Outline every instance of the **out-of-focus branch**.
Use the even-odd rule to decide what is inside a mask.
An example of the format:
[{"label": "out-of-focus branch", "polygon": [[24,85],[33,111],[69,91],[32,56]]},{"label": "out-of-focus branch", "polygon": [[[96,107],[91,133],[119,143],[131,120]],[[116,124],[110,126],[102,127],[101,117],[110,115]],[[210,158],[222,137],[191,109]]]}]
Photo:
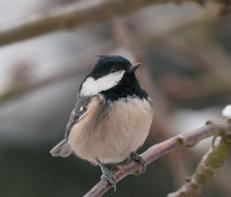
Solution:
[{"label": "out-of-focus branch", "polygon": [[226,160],[231,147],[231,140],[230,136],[226,136],[221,138],[219,142],[214,148],[211,148],[209,152],[203,157],[196,170],[192,176],[180,189],[175,192],[168,195],[168,197],[192,197],[199,196],[204,185],[211,180],[211,179],[218,169],[223,163]]},{"label": "out-of-focus branch", "polygon": [[[5,27],[1,27],[0,32],[0,45],[7,44],[23,40],[34,37],[51,32],[72,28],[91,23],[99,22],[100,21],[105,20],[114,16],[123,15],[127,15],[132,12],[146,6],[156,3],[163,3],[167,2],[178,3],[185,2],[185,0],[87,0],[75,3],[74,3],[67,6],[50,10],[50,11],[37,16],[32,17],[22,22]],[[198,2],[198,0],[193,1]]]},{"label": "out-of-focus branch", "polygon": [[0,103],[4,103],[4,102],[12,100],[17,98],[27,93],[31,92],[40,88],[63,80],[68,79],[72,77],[80,76],[87,71],[83,68],[80,69],[71,69],[65,72],[58,74],[55,75],[36,82],[34,82],[27,84],[20,85],[16,84],[12,84],[12,85],[8,90],[1,94],[0,95]]},{"label": "out-of-focus branch", "polygon": [[[168,42],[165,46],[165,51],[169,50],[182,55],[189,58],[198,66],[207,70],[206,74],[203,74],[195,79],[173,75],[167,77],[162,80],[164,83],[166,94],[172,98],[176,99],[180,101],[192,101],[196,100],[198,101],[212,96],[217,94],[221,94],[229,92],[231,85],[231,81],[229,73],[231,72],[230,65],[231,59],[227,53],[216,39],[211,31],[211,27],[207,26],[201,26],[196,29],[192,28],[188,28],[188,33],[183,35],[188,39],[179,38],[178,42]],[[189,40],[191,44],[188,44]],[[172,81],[174,80],[174,86]]]},{"label": "out-of-focus branch", "polygon": [[[113,28],[114,38],[119,46],[126,49],[133,55],[136,60],[141,61],[143,65],[138,74],[139,80],[143,86],[148,92],[153,101],[153,105],[158,116],[154,120],[150,131],[155,140],[161,141],[169,136],[170,126],[166,120],[170,114],[169,103],[166,98],[165,99],[161,92],[157,87],[157,86],[151,78],[150,72],[150,67],[145,60],[145,55],[142,49],[146,48],[142,43],[137,35],[136,29],[132,27],[133,22],[125,19],[118,18],[113,21]],[[181,151],[176,151],[176,152],[169,154],[169,162],[171,170],[173,176],[174,184],[178,187],[183,183],[186,172],[184,164],[183,156]]]},{"label": "out-of-focus branch", "polygon": [[[158,144],[152,146],[141,155],[145,159],[148,164],[152,163],[152,162],[177,148],[188,146],[192,146],[196,144],[202,140],[211,136],[230,134],[230,122],[225,119],[218,123],[208,124],[198,129],[194,130],[190,132],[186,132],[171,138],[165,141]],[[113,173],[117,181],[118,182],[127,176],[141,170],[141,166],[136,162],[132,161],[132,162],[123,165],[119,165],[117,169]],[[105,180],[101,180],[87,193],[83,197],[97,197],[101,196],[108,191],[111,187],[110,183]]]},{"label": "out-of-focus branch", "polygon": [[[17,83],[19,82],[15,79],[7,90],[0,94],[0,104],[19,98],[21,96],[43,87],[62,81],[66,80],[80,76],[83,76],[90,68],[94,63],[94,61],[95,57],[103,51],[107,51],[112,49],[114,44],[110,41],[105,41],[104,43],[99,45],[88,48],[87,52],[83,52],[79,53],[75,60],[71,63],[68,63],[67,67],[70,68],[60,73],[54,74],[48,77],[41,79],[42,80],[32,81],[33,80],[22,81],[22,83]],[[24,70],[22,74],[25,74]],[[17,73],[16,76],[18,75]]]}]

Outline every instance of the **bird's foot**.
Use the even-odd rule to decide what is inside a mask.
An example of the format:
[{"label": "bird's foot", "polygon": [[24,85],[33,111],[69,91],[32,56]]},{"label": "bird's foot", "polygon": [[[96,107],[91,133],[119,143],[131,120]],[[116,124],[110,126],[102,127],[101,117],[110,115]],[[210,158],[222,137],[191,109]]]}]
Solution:
[{"label": "bird's foot", "polygon": [[101,178],[101,179],[105,179],[111,184],[114,191],[116,191],[116,186],[117,182],[115,177],[111,171],[101,163],[99,163],[100,168],[102,173]]},{"label": "bird's foot", "polygon": [[141,169],[139,173],[139,174],[143,174],[146,170],[147,166],[147,163],[143,157],[138,154],[134,152],[130,154],[130,156],[132,160],[133,160],[141,165]]}]

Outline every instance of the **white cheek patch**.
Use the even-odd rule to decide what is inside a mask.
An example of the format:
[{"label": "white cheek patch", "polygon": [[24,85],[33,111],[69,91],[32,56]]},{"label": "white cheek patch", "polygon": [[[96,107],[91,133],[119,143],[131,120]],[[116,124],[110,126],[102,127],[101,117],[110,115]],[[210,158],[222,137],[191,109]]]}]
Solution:
[{"label": "white cheek patch", "polygon": [[80,91],[80,95],[83,96],[92,96],[98,94],[99,92],[107,90],[115,86],[119,83],[123,76],[125,72],[126,71],[117,71],[119,72],[111,73],[95,80],[94,78],[90,77],[87,78],[83,83]]}]

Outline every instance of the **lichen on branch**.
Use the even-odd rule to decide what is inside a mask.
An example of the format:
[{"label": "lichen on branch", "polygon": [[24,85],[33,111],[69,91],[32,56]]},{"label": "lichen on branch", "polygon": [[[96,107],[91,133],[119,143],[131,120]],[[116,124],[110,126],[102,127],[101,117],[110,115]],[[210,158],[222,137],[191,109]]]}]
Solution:
[{"label": "lichen on branch", "polygon": [[168,197],[194,197],[199,196],[204,185],[211,180],[211,179],[214,175],[218,169],[218,168],[222,166],[223,162],[226,160],[231,148],[231,136],[229,135],[224,135],[219,140],[218,144],[211,148],[204,156],[198,165],[194,173],[185,183],[180,189],[175,192],[169,194]]}]

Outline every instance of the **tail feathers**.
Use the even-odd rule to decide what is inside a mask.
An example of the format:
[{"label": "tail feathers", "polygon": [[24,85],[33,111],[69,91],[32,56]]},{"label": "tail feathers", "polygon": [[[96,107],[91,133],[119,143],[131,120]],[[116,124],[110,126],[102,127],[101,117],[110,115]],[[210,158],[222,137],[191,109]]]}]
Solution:
[{"label": "tail feathers", "polygon": [[71,155],[72,151],[73,151],[71,147],[67,141],[67,139],[64,139],[56,145],[50,152],[50,154],[54,157],[59,157],[57,156],[63,157],[67,157]]}]

